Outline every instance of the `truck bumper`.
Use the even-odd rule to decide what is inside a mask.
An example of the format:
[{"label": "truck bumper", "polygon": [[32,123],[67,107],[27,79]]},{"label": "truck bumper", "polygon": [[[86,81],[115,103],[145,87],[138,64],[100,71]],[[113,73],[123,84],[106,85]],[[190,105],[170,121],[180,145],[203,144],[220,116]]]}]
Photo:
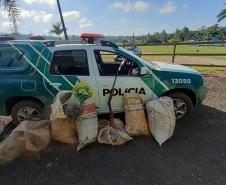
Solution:
[{"label": "truck bumper", "polygon": [[197,104],[201,104],[203,100],[204,100],[206,96],[208,91],[207,87],[203,86],[198,90],[197,103]]}]

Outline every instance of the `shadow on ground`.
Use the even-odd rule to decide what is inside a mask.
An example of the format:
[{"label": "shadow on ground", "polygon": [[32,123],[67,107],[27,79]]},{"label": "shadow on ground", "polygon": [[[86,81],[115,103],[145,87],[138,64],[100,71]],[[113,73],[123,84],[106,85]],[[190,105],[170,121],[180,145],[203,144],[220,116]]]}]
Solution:
[{"label": "shadow on ground", "polygon": [[136,137],[133,142],[120,147],[113,147],[104,145],[94,144],[77,153],[74,146],[62,145],[54,142],[44,151],[41,154],[33,156],[27,156],[12,163],[0,168],[0,184],[4,185],[11,184],[21,185],[30,184],[34,185],[47,184],[62,185],[66,184],[87,185],[122,185],[145,185],[156,184],[160,185],[193,184],[213,185],[214,184],[222,185],[226,183],[226,117],[226,113],[210,107],[202,105],[196,108],[192,116],[183,121],[178,122],[176,128],[174,136],[160,148],[151,136],[145,137]]}]

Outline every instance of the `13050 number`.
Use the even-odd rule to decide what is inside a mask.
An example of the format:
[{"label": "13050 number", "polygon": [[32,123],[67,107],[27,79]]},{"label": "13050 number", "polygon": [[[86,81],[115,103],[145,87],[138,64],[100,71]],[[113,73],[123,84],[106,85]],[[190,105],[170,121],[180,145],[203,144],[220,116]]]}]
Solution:
[{"label": "13050 number", "polygon": [[178,84],[190,84],[191,83],[191,79],[186,79],[182,78],[184,79],[180,78],[174,78],[176,79],[171,79],[172,81],[172,83],[176,84],[180,83]]}]

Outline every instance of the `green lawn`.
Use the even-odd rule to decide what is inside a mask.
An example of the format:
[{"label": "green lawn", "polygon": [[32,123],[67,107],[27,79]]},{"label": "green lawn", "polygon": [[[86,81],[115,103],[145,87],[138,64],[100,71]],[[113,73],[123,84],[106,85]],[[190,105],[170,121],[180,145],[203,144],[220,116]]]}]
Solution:
[{"label": "green lawn", "polygon": [[226,74],[226,67],[194,67],[196,66],[192,67],[193,68],[200,72],[201,73],[215,73],[216,74],[217,73]]},{"label": "green lawn", "polygon": [[[189,54],[201,54],[205,53],[210,54],[225,53],[226,55],[226,49],[225,47],[209,46],[197,46],[181,45],[177,45],[176,52],[176,54],[184,53]],[[143,54],[144,53],[164,53],[171,54],[173,51],[173,46],[141,46]],[[217,59],[226,59],[226,56],[202,56],[205,57]]]}]

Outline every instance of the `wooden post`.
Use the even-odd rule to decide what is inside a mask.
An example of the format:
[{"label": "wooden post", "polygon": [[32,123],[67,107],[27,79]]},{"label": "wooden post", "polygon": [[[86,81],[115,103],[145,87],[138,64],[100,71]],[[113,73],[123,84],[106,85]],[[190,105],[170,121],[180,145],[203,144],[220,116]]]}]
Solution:
[{"label": "wooden post", "polygon": [[174,45],[172,57],[172,63],[174,63],[175,59],[176,47],[177,45],[175,41],[174,44]]}]

